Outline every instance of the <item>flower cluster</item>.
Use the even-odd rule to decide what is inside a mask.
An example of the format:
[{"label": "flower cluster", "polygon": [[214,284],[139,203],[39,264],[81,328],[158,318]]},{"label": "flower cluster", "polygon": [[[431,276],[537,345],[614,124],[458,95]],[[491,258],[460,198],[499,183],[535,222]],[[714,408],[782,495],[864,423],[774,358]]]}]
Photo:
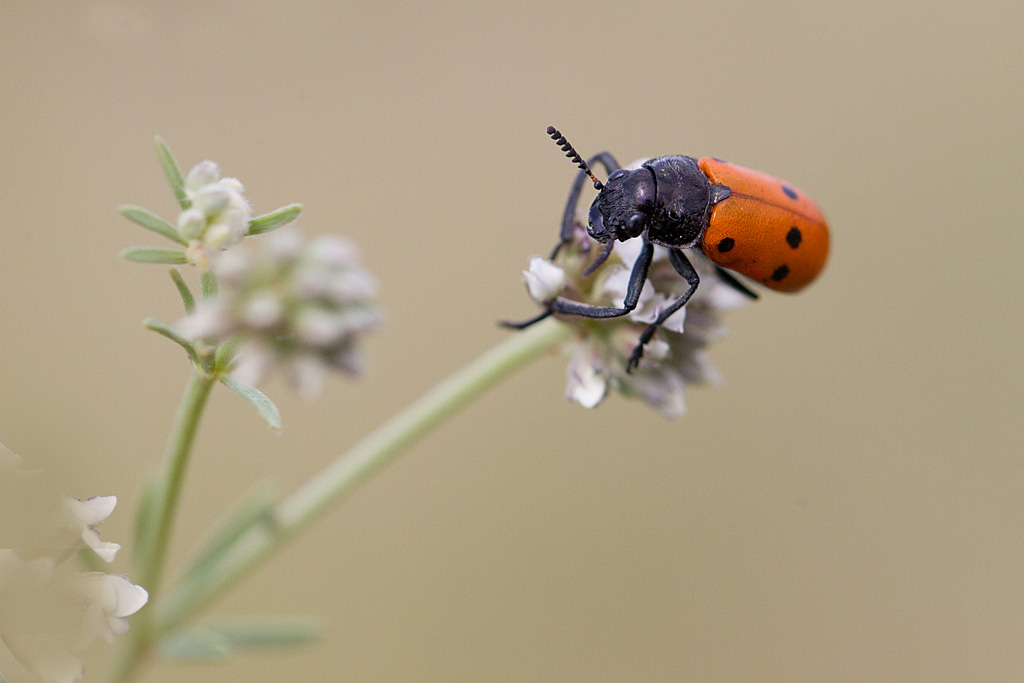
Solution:
[{"label": "flower cluster", "polygon": [[187,337],[216,344],[236,336],[243,343],[236,356],[232,374],[240,381],[256,385],[281,361],[294,387],[304,397],[320,392],[327,368],[355,374],[365,365],[357,344],[359,335],[378,326],[382,317],[373,301],[378,287],[373,276],[359,265],[356,247],[340,237],[324,236],[307,243],[294,230],[282,229],[252,243],[240,245],[221,253],[212,266],[220,287],[217,299],[205,301],[179,327]]},{"label": "flower cluster", "polygon": [[[686,306],[668,318],[648,344],[639,367],[629,374],[625,367],[645,327],[656,319],[661,311],[686,291],[688,285],[672,268],[665,249],[658,246],[636,310],[619,318],[597,320],[578,316],[558,315],[560,321],[573,327],[576,337],[569,350],[566,397],[590,409],[600,403],[611,389],[627,396],[637,396],[672,419],[685,414],[685,385],[720,382],[720,375],[706,357],[706,346],[727,334],[719,314],[744,304],[745,296],[721,282],[711,263],[697,250],[688,250],[688,257],[701,277],[701,284]],[[561,248],[553,261],[534,256],[523,276],[532,299],[545,306],[556,296],[599,306],[621,306],[632,267],[640,252],[640,239],[617,243],[607,261],[587,277],[583,273],[599,252],[582,225],[577,224],[572,241]]]},{"label": "flower cluster", "polygon": [[179,214],[177,225],[179,235],[187,241],[186,258],[204,272],[209,269],[211,255],[240,241],[247,233],[251,217],[251,207],[243,194],[244,188],[236,178],[221,178],[218,164],[208,160],[195,166],[185,179],[183,191],[191,206]]},{"label": "flower cluster", "polygon": [[[147,591],[122,576],[96,571],[80,572],[75,556],[76,551],[87,548],[104,562],[112,562],[120,546],[100,539],[96,528],[114,509],[116,498],[112,496],[91,498],[84,501],[66,497],[56,497],[56,501],[46,495],[41,472],[21,469],[21,458],[0,445],[0,500],[5,503],[2,513],[5,520],[24,520],[25,529],[15,533],[18,543],[0,550],[0,641],[23,667],[45,682],[63,683],[80,679],[83,673],[80,655],[100,635],[109,642],[128,629],[127,617],[139,610],[148,600]],[[0,677],[14,679],[18,671],[2,671]]]}]

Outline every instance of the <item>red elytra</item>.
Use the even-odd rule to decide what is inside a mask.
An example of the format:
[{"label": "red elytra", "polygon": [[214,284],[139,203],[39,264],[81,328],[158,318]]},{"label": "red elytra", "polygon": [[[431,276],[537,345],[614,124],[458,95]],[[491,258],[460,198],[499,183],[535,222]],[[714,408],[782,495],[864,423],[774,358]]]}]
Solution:
[{"label": "red elytra", "polygon": [[729,187],[730,196],[714,205],[701,240],[701,250],[716,264],[742,274],[772,289],[785,292],[795,292],[814,280],[824,267],[829,250],[829,232],[826,220],[816,203],[800,189],[784,181],[767,174],[705,156],[698,160],[699,167],[713,184]]}]

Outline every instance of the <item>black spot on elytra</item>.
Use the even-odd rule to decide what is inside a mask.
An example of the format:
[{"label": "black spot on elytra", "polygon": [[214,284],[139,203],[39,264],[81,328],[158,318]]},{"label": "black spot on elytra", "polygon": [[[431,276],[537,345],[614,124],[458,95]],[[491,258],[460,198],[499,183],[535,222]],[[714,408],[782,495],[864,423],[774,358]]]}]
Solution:
[{"label": "black spot on elytra", "polygon": [[791,248],[796,249],[800,244],[802,240],[802,235],[800,230],[794,226],[788,232],[785,239]]},{"label": "black spot on elytra", "polygon": [[796,200],[798,197],[797,193],[790,187],[786,185],[782,185],[782,189],[785,194],[791,199]]},{"label": "black spot on elytra", "polygon": [[770,279],[776,282],[780,282],[787,277],[789,273],[789,269],[787,265],[780,265],[773,273]]},{"label": "black spot on elytra", "polygon": [[713,160],[720,163],[724,163],[726,164],[730,162],[728,162],[722,159],[716,157],[712,157]]},{"label": "black spot on elytra", "polygon": [[727,252],[733,249],[735,245],[735,239],[728,237],[726,237],[719,242],[717,246],[718,252]]}]

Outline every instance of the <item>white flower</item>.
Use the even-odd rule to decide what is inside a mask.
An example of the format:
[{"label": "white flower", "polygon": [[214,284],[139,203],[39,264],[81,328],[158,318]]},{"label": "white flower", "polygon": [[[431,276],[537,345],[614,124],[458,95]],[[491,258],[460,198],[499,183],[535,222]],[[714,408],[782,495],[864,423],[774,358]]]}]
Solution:
[{"label": "white flower", "polygon": [[593,345],[585,342],[578,345],[572,355],[567,370],[566,397],[587,408],[596,407],[605,397],[608,386],[608,370],[600,354],[594,352]]},{"label": "white flower", "polygon": [[221,286],[217,300],[203,302],[192,315],[177,326],[186,337],[217,343],[237,334],[244,341],[234,359],[233,376],[248,384],[257,384],[279,365],[300,395],[313,396],[321,391],[327,371],[334,368],[354,375],[365,363],[355,344],[358,337],[380,325],[381,317],[375,303],[377,280],[358,264],[356,248],[340,237],[320,237],[307,244],[295,230],[283,229],[223,253],[212,266]]},{"label": "white flower", "polygon": [[48,555],[27,562],[14,550],[0,549],[0,639],[20,663],[44,680],[62,683],[81,679],[83,671],[80,656],[100,635],[109,642],[128,630],[127,617],[139,610],[148,601],[148,592],[123,577],[96,572],[77,573],[71,566],[74,562],[58,564]]},{"label": "white flower", "polygon": [[[109,563],[119,548],[118,544],[101,541],[95,528],[113,512],[117,498],[109,496],[80,500],[55,494],[55,487],[38,471],[27,473],[19,468],[20,460],[0,444],[0,484],[15,480],[24,496],[0,495],[0,504],[13,506],[0,508],[6,539],[18,541],[14,546],[0,548],[0,641],[27,672],[7,669],[10,659],[0,661],[0,679],[21,680],[28,674],[47,683],[70,683],[83,677],[81,653],[101,635],[108,641],[128,630],[127,617],[139,610],[149,598],[147,592],[124,577],[97,572],[81,572],[74,551],[86,545]],[[12,532],[10,527],[25,527]]]},{"label": "white flower", "polygon": [[530,262],[529,270],[523,271],[524,279],[531,297],[536,301],[544,303],[549,302],[556,297],[565,285],[566,280],[564,270],[550,261],[539,257],[533,257]]},{"label": "white flower", "polygon": [[[630,373],[625,366],[645,328],[688,289],[688,284],[674,270],[663,247],[657,248],[636,308],[625,316],[599,320],[569,315],[556,315],[560,321],[575,328],[576,340],[568,345],[566,397],[588,408],[596,407],[611,390],[642,399],[670,419],[686,413],[685,391],[687,384],[720,383],[721,377],[705,355],[707,345],[727,334],[720,315],[747,302],[745,296],[722,282],[712,264],[697,250],[687,250],[687,256],[699,274],[702,282],[687,304],[664,322],[647,345],[639,366]],[[554,262],[534,257],[524,274],[531,297],[544,307],[556,296],[599,306],[621,306],[624,299],[633,263],[640,253],[641,239],[616,242],[608,261],[587,277],[582,274],[597,252],[582,226],[578,224],[572,241],[561,248]]]},{"label": "white flower", "polygon": [[113,642],[115,636],[123,635],[128,629],[127,617],[132,615],[144,606],[148,600],[148,592],[140,586],[133,584],[123,576],[96,572],[88,572],[73,576],[69,581],[69,587],[78,593],[84,601],[87,607],[83,620],[80,635],[82,647],[88,646],[100,635],[108,642]]},{"label": "white flower", "polygon": [[216,253],[238,242],[247,234],[251,217],[251,207],[243,195],[244,187],[236,178],[220,178],[220,169],[213,161],[203,161],[192,169],[185,180],[183,190],[191,206],[179,214],[177,225],[179,234],[187,241],[186,258],[204,272],[211,268],[211,257]]},{"label": "white flower", "polygon": [[115,543],[101,541],[95,528],[113,512],[117,501],[115,496],[95,496],[84,501],[64,496],[58,504],[59,527],[69,532],[72,538],[76,538],[90,548],[107,563],[113,562],[121,546]]}]

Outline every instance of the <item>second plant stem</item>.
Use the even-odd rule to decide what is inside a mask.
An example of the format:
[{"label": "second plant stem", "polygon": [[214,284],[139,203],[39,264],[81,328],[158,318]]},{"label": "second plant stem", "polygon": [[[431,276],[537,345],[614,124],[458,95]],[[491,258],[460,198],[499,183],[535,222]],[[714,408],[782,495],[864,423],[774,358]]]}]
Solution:
[{"label": "second plant stem", "polygon": [[190,575],[169,595],[157,614],[159,632],[167,633],[224,592],[321,516],[330,508],[342,501],[414,443],[500,381],[569,337],[570,328],[554,320],[547,320],[504,341],[446,379],[338,458],[292,495],[275,506],[263,523],[250,528],[208,570]]}]

